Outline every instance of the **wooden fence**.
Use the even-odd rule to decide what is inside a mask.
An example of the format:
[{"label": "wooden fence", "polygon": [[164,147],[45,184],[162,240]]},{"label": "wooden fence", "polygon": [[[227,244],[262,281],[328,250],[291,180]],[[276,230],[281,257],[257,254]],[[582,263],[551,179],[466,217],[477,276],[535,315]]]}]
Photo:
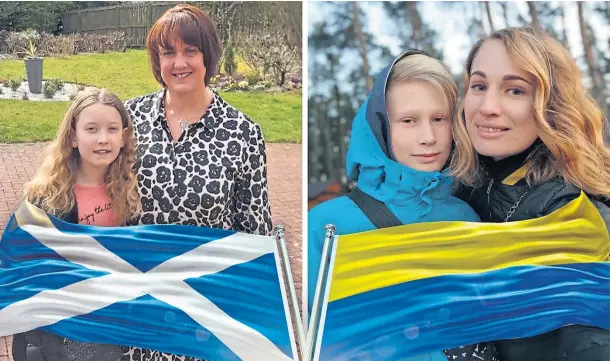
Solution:
[{"label": "wooden fence", "polygon": [[[245,35],[257,34],[267,31],[271,28],[287,37],[289,42],[300,50],[302,42],[302,2],[267,2],[243,1],[241,2],[197,2],[193,4],[203,9],[212,19],[215,23],[222,40],[226,41],[227,35]],[[147,32],[154,22],[167,10],[181,2],[140,2],[136,3],[86,9],[62,13],[61,17],[64,27],[64,33],[106,33],[114,31],[125,31],[128,41],[127,45],[131,47],[144,47]]]}]

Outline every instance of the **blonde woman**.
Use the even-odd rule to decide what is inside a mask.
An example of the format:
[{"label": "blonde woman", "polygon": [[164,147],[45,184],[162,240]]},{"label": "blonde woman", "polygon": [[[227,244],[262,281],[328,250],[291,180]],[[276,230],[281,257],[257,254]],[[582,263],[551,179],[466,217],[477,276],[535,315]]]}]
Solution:
[{"label": "blonde woman", "polygon": [[[48,152],[47,156],[34,179],[25,187],[25,198],[31,203],[62,220],[73,223],[102,226],[123,226],[137,214],[139,202],[136,179],[132,169],[135,162],[135,150],[132,124],[126,110],[118,97],[106,90],[95,89],[79,93],[67,112],[59,126],[57,135]],[[15,336],[13,351],[15,361],[29,360],[68,361],[68,356],[64,347],[62,337],[40,330],[33,330],[19,335]],[[86,352],[99,354],[98,361],[121,358],[122,352],[121,346],[86,344]]]},{"label": "blonde woman", "polygon": [[[603,202],[610,196],[610,150],[604,142],[605,119],[602,112],[582,86],[578,66],[568,51],[557,41],[541,31],[528,27],[499,30],[476,44],[467,58],[466,91],[464,100],[457,112],[456,133],[469,135],[471,142],[458,144],[451,166],[459,180],[471,186],[460,194],[475,210],[484,222],[501,222],[525,220],[547,215],[578,197],[582,190],[591,198],[607,224],[610,224],[610,212]],[[610,331],[577,325],[571,325],[542,335],[520,339],[496,341],[496,345],[503,361],[524,360],[532,361],[555,360],[610,360]]]},{"label": "blonde woman", "polygon": [[[324,225],[335,224],[337,234],[347,234],[403,224],[439,221],[478,221],[479,217],[466,203],[452,196],[452,185],[453,179],[447,166],[454,146],[464,147],[468,142],[467,134],[454,131],[455,125],[452,120],[457,98],[457,88],[451,74],[439,61],[419,51],[409,51],[399,56],[378,75],[371,92],[353,121],[351,139],[347,156],[347,175],[357,183],[357,189],[347,195],[323,203],[310,210],[308,218],[308,308],[312,308],[315,289],[324,241]],[[446,351],[450,353],[467,354],[468,358],[476,359],[485,353],[493,357],[495,351],[482,344]],[[409,359],[415,361],[448,360],[441,351]],[[353,337],[354,345],[376,341],[360,337]],[[382,213],[383,209],[391,216],[380,220],[370,213]],[[365,209],[363,202],[377,204],[377,209]],[[396,353],[401,353],[399,344]]]}]

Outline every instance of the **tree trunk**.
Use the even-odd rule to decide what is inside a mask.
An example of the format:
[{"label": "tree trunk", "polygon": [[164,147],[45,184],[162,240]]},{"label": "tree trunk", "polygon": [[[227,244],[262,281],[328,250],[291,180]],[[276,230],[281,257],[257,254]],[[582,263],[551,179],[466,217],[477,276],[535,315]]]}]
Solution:
[{"label": "tree trunk", "polygon": [[593,93],[594,97],[598,103],[598,105],[604,109],[606,108],[605,93],[605,87],[604,80],[598,67],[594,49],[593,40],[584,18],[583,2],[577,2],[579,22],[582,39],[584,50],[584,54],[593,86]]},{"label": "tree trunk", "polygon": [[541,28],[537,15],[535,4],[533,1],[527,1],[527,4],[528,6],[531,19],[531,24],[534,28],[535,27]]},{"label": "tree trunk", "polygon": [[567,25],[565,13],[565,4],[561,3],[560,5],[561,9],[562,27],[562,33],[563,41],[562,41],[565,47],[570,51],[569,40],[568,42],[567,31]]},{"label": "tree trunk", "polygon": [[358,5],[356,1],[352,1],[353,19],[353,23],[355,32],[358,38],[363,66],[363,74],[366,81],[367,88],[370,92],[373,86],[373,80],[369,73],[369,69],[368,56],[366,48],[366,40],[363,32],[362,27],[359,16],[360,10]]},{"label": "tree trunk", "polygon": [[509,24],[507,12],[507,2],[503,1],[504,2],[499,2],[499,3],[502,8],[502,12],[503,18],[505,22],[505,27],[509,27],[510,26]]},{"label": "tree trunk", "polygon": [[489,2],[488,1],[484,1],[484,4],[488,20],[490,28],[490,33],[493,33],[495,30],[491,14]]},{"label": "tree trunk", "polygon": [[412,38],[417,49],[421,49],[422,27],[422,21],[417,8],[417,2],[413,1],[406,1],[405,5],[407,9],[407,14],[410,20],[413,32],[412,33]]}]

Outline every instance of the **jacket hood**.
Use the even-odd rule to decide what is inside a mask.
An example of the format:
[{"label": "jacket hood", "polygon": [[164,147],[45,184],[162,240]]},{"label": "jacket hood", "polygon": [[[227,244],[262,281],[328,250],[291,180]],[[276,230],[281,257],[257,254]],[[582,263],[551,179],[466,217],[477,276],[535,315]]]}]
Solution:
[{"label": "jacket hood", "polygon": [[417,50],[410,50],[402,53],[380,72],[376,78],[372,89],[353,120],[351,137],[347,155],[346,170],[349,178],[357,182],[360,189],[378,200],[399,205],[407,205],[415,197],[431,206],[430,199],[447,197],[451,192],[452,178],[448,176],[448,170],[441,172],[424,172],[416,170],[397,162],[393,153],[390,134],[390,126],[386,103],[386,91],[391,70],[400,59],[413,54],[426,54]]}]

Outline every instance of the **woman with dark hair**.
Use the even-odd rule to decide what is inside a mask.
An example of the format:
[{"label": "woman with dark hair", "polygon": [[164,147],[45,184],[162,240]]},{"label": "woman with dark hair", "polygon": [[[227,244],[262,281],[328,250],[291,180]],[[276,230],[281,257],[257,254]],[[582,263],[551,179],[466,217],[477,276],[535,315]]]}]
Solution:
[{"label": "woman with dark hair", "polygon": [[185,224],[235,230],[255,234],[270,234],[272,225],[268,196],[265,144],[260,126],[222,99],[216,91],[208,87],[209,79],[216,74],[222,48],[212,21],[201,9],[190,5],[178,5],[165,13],[150,29],[146,44],[153,73],[162,89],[154,93],[128,100],[126,106],[134,122],[138,154],[136,169],[143,211],[138,224]]},{"label": "woman with dark hair", "polygon": [[[135,167],[142,207],[138,224],[178,224],[210,227],[264,235],[271,234],[272,225],[268,194],[265,144],[260,126],[229,104],[214,90],[208,87],[209,81],[216,73],[222,53],[222,47],[211,19],[200,9],[194,6],[182,4],[168,10],[150,29],[146,45],[153,73],[162,90],[126,101],[126,107],[134,123],[138,159]],[[132,347],[124,353],[122,360],[194,360],[192,358]]]}]

